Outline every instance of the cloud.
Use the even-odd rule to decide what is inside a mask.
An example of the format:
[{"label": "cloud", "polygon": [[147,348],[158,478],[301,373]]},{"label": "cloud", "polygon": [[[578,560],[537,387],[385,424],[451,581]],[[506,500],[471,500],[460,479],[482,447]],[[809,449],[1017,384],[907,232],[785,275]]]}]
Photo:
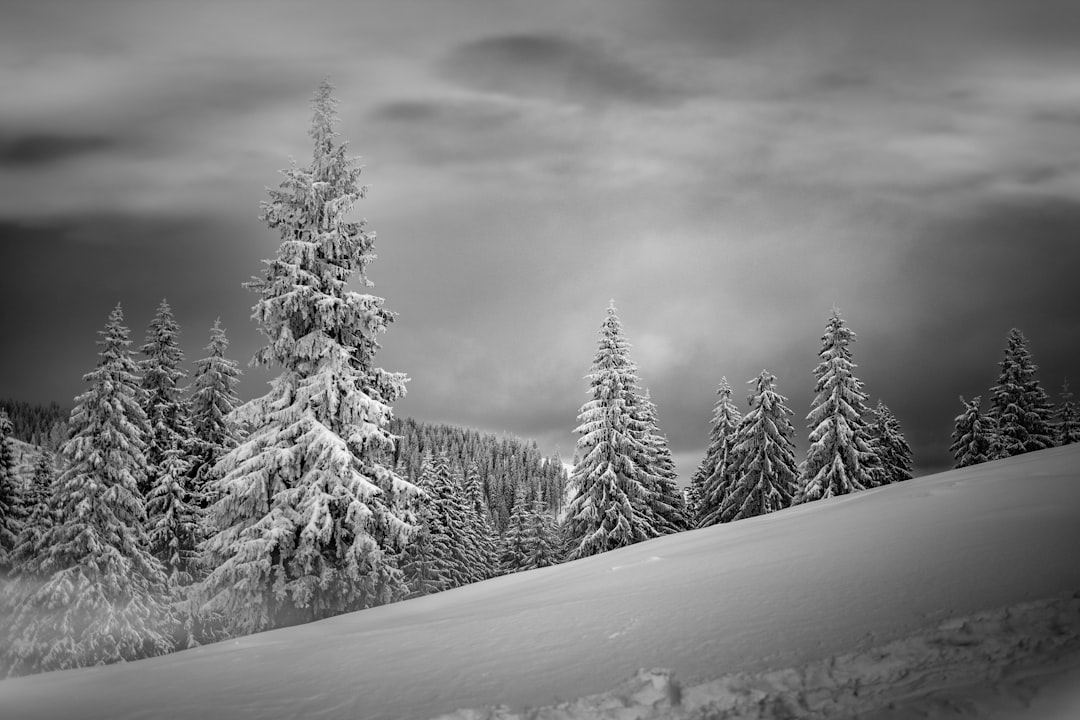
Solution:
[{"label": "cloud", "polygon": [[71,159],[108,150],[115,145],[114,139],[102,136],[74,136],[43,134],[24,134],[10,137],[0,136],[0,166],[22,169],[29,167],[59,164]]},{"label": "cloud", "polygon": [[677,104],[687,96],[686,90],[595,44],[558,35],[532,34],[511,34],[489,37],[459,46],[450,53],[442,67],[445,77],[466,86],[480,91],[594,107],[615,104],[623,105],[668,106]]}]

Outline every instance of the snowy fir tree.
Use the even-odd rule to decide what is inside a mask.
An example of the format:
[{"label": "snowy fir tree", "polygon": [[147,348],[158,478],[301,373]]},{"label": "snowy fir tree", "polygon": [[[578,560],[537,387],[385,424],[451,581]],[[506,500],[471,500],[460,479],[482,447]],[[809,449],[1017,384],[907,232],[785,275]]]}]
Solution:
[{"label": "snowy fir tree", "polygon": [[955,469],[982,463],[995,459],[994,450],[994,429],[992,419],[984,415],[981,409],[981,397],[977,396],[968,402],[961,395],[960,400],[965,409],[954,421],[955,425],[950,448],[955,460]]},{"label": "snowy fir tree", "polygon": [[23,503],[25,518],[20,530],[12,557],[12,572],[16,574],[29,574],[32,561],[44,552],[42,541],[54,523],[53,509],[56,503],[51,497],[54,488],[55,478],[54,460],[50,453],[42,452],[35,463],[32,476],[24,492]]},{"label": "snowy fir tree", "polygon": [[210,331],[210,343],[205,349],[209,354],[196,362],[189,403],[191,424],[194,436],[191,452],[191,492],[194,503],[201,508],[207,507],[211,500],[207,494],[207,486],[213,478],[212,470],[222,455],[236,445],[240,433],[229,416],[239,404],[236,390],[241,372],[234,361],[226,357],[228,342],[225,332],[220,326],[220,320],[216,320]]},{"label": "snowy fir tree", "polygon": [[776,391],[776,376],[764,370],[754,380],[749,399],[750,408],[738,427],[735,442],[728,459],[733,463],[732,480],[721,509],[721,523],[773,512],[790,506],[797,486],[797,471],[794,455],[794,429],[789,418],[794,414],[786,405],[786,398]]},{"label": "snowy fir tree", "polygon": [[685,502],[677,482],[677,474],[666,436],[660,432],[656,407],[647,388],[644,395],[638,399],[638,414],[645,431],[644,440],[649,452],[649,460],[647,478],[652,479],[652,484],[644,486],[645,491],[643,512],[649,519],[656,532],[661,535],[687,530],[689,523]]},{"label": "snowy fir tree", "polygon": [[517,494],[517,500],[513,507],[509,524],[500,544],[499,563],[499,571],[506,574],[558,564],[562,550],[554,518],[550,515],[543,500],[539,498],[529,500],[529,494],[523,486]]},{"label": "snowy fir tree", "polygon": [[1080,442],[1080,414],[1078,414],[1076,406],[1072,399],[1073,395],[1066,380],[1059,395],[1060,402],[1056,409],[1054,427],[1056,444],[1060,446]]},{"label": "snowy fir tree", "polygon": [[240,634],[314,620],[399,599],[408,591],[396,562],[413,529],[396,511],[399,496],[419,492],[380,461],[393,450],[391,403],[404,395],[407,377],[374,366],[378,336],[394,318],[380,298],[347,289],[352,280],[370,287],[365,268],[373,258],[374,234],[365,230],[365,222],[347,219],[365,190],[359,185],[360,167],[346,153],[346,143],[336,143],[333,86],[324,81],[316,93],[310,134],[314,151],[311,166],[286,169],[281,185],[263,205],[263,220],[282,237],[276,258],[266,261],[264,275],[246,286],[261,295],[253,313],[268,343],[258,351],[253,362],[281,369],[268,394],[238,408],[235,414],[249,435],[218,462],[212,491],[220,498],[209,511],[210,536],[203,546],[208,567],[214,568],[203,585],[206,610],[222,613],[229,633]]},{"label": "snowy fir tree", "polygon": [[145,483],[140,489],[145,496],[150,493],[162,471],[161,466],[167,454],[176,449],[188,450],[193,435],[189,419],[189,410],[180,384],[187,375],[181,367],[184,357],[178,342],[180,330],[167,301],[163,299],[147,330],[144,343],[140,349],[144,359],[139,363],[143,393],[142,402],[151,430],[147,440],[146,456],[147,466]]},{"label": "snowy fir tree", "polygon": [[16,464],[11,439],[13,427],[8,415],[0,410],[0,581],[8,574],[12,565],[12,557],[22,525],[23,515],[23,501],[19,478],[16,473]]},{"label": "snowy fir tree", "polygon": [[1036,375],[1037,367],[1033,361],[1024,334],[1014,327],[1009,333],[1003,360],[999,363],[1000,373],[997,383],[991,390],[989,414],[997,424],[997,437],[1001,446],[1000,457],[1006,457],[1047,448],[1054,446],[1052,422],[1053,405],[1040,385]]},{"label": "snowy fir tree", "polygon": [[710,432],[710,442],[705,456],[698,469],[700,487],[695,512],[695,525],[701,529],[721,522],[721,512],[733,478],[733,450],[736,440],[736,433],[743,417],[732,399],[732,390],[726,378],[722,377],[717,393],[719,398],[714,409]]},{"label": "snowy fir tree", "polygon": [[167,589],[162,565],[148,552],[143,501],[138,489],[145,463],[144,448],[149,427],[141,406],[136,364],[129,350],[129,331],[124,325],[120,306],[113,310],[99,342],[101,359],[96,369],[85,376],[90,388],[77,398],[70,422],[71,436],[61,449],[65,464],[51,497],[55,522],[41,540],[42,552],[21,568],[12,591],[14,602],[2,659],[12,675],[132,660],[171,651],[171,612],[162,601]]},{"label": "snowy fir tree", "polygon": [[804,502],[840,495],[873,487],[876,461],[865,419],[869,412],[865,404],[867,398],[860,380],[855,376],[850,345],[856,340],[856,334],[845,325],[838,310],[834,309],[827,324],[819,354],[821,360],[814,370],[816,394],[807,418],[810,430],[809,447],[806,459],[801,467],[799,500]]},{"label": "snowy fir tree", "polygon": [[[408,597],[418,597],[448,589],[451,585],[452,571],[447,539],[444,534],[442,524],[438,521],[434,498],[430,492],[425,491],[408,499],[411,510],[407,510],[402,514],[417,525],[412,539],[403,550],[400,563],[408,590]],[[428,453],[424,459],[420,478],[422,488],[432,477],[432,458]]]},{"label": "snowy fir tree", "polygon": [[197,546],[200,536],[200,513],[187,486],[189,464],[180,448],[171,448],[165,455],[159,467],[160,474],[146,499],[147,513],[150,523],[148,538],[151,551],[163,565],[171,587],[181,587],[189,585],[197,576],[198,557]]},{"label": "snowy fir tree", "polygon": [[567,507],[567,530],[572,546],[569,559],[593,555],[655,537],[659,534],[639,508],[646,496],[646,487],[655,481],[648,474],[649,449],[644,442],[646,428],[635,415],[637,391],[636,369],[629,357],[629,345],[623,336],[620,322],[612,302],[601,329],[599,345],[588,380],[592,397],[580,410],[576,453],[579,458],[570,479],[570,491],[573,496]]},{"label": "snowy fir tree", "polygon": [[912,451],[903,434],[899,422],[889,408],[879,399],[873,414],[874,421],[871,429],[872,447],[880,463],[882,474],[880,484],[886,484],[910,479],[913,460]]},{"label": "snowy fir tree", "polygon": [[491,574],[489,568],[483,567],[480,538],[476,533],[477,528],[469,523],[470,515],[460,476],[452,469],[446,453],[438,453],[430,463],[422,481],[422,487],[431,497],[431,510],[429,527],[437,553],[445,562],[448,573],[447,579],[448,587],[455,587],[484,579]]},{"label": "snowy fir tree", "polygon": [[484,497],[483,485],[477,463],[473,462],[468,465],[464,477],[464,495],[466,508],[465,521],[470,530],[470,535],[474,538],[481,568],[484,572],[480,580],[493,576],[497,572],[498,560],[497,540],[490,521],[490,513],[487,502]]}]

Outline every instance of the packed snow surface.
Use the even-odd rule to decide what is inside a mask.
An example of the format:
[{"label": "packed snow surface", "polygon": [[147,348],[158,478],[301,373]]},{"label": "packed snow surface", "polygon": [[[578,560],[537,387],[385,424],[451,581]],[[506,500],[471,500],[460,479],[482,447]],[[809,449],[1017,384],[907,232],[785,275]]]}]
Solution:
[{"label": "packed snow surface", "polygon": [[[128,664],[53,673],[0,681],[0,718],[191,718],[428,718],[468,708],[490,708],[455,717],[511,717],[525,708],[549,707],[599,693],[610,701],[628,682],[650,714],[635,714],[622,705],[611,710],[535,717],[683,717],[670,688],[683,688],[675,699],[717,712],[745,687],[800,692],[822,687],[822,677],[851,689],[851,673],[864,672],[885,688],[909,678],[898,712],[936,717],[969,707],[941,693],[974,692],[984,701],[1024,682],[1016,667],[1062,690],[1076,680],[1075,593],[1080,585],[1080,445],[1042,451],[784,510],[777,513],[659,539],[559,566],[508,576],[419,599]],[[945,665],[920,683],[895,663],[920,663],[929,652]],[[783,717],[814,716],[806,704],[783,709]],[[955,683],[934,682],[952,673]]]}]

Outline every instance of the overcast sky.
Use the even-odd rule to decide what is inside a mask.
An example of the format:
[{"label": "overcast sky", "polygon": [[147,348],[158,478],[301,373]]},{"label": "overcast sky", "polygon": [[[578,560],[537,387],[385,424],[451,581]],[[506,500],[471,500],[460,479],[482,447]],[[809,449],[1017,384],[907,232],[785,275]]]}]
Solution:
[{"label": "overcast sky", "polygon": [[278,236],[259,222],[259,204],[291,159],[309,161],[310,98],[323,76],[336,84],[342,135],[363,161],[369,193],[358,209],[379,236],[369,278],[398,318],[384,337],[378,363],[413,378],[396,414],[535,438],[543,451],[573,456],[576,418],[609,299],[613,299],[685,481],[704,451],[717,383],[725,374],[742,400],[748,380],[767,367],[794,409],[801,461],[821,333],[834,305],[856,332],[855,362],[872,402],[882,398],[899,418],[923,472],[944,468],[959,395],[987,394],[1011,326],[1026,333],[1045,387],[1055,398],[1066,375],[1080,385],[1080,7],[1074,0],[820,0],[409,0],[318,2],[245,1],[23,0],[0,9],[0,320],[0,396],[70,404],[96,360],[97,332],[120,301],[137,347],[161,298],[173,305],[189,362],[202,356],[214,318],[220,316],[245,371],[244,399],[264,393],[270,374],[246,366],[261,339],[249,312],[256,298],[240,286],[276,251]]}]

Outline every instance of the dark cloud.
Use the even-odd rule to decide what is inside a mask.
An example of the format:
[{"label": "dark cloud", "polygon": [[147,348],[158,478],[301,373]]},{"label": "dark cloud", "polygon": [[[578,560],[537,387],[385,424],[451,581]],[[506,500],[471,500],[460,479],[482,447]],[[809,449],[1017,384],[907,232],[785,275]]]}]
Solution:
[{"label": "dark cloud", "polygon": [[486,38],[457,47],[444,62],[443,71],[447,78],[479,90],[588,106],[602,106],[614,103],[665,106],[677,103],[685,97],[686,91],[625,60],[592,43],[555,35],[517,34]]},{"label": "dark cloud", "polygon": [[105,151],[113,147],[116,143],[113,138],[101,136],[77,136],[29,133],[18,135],[8,135],[0,134],[0,165],[18,169],[58,164],[67,160]]}]

